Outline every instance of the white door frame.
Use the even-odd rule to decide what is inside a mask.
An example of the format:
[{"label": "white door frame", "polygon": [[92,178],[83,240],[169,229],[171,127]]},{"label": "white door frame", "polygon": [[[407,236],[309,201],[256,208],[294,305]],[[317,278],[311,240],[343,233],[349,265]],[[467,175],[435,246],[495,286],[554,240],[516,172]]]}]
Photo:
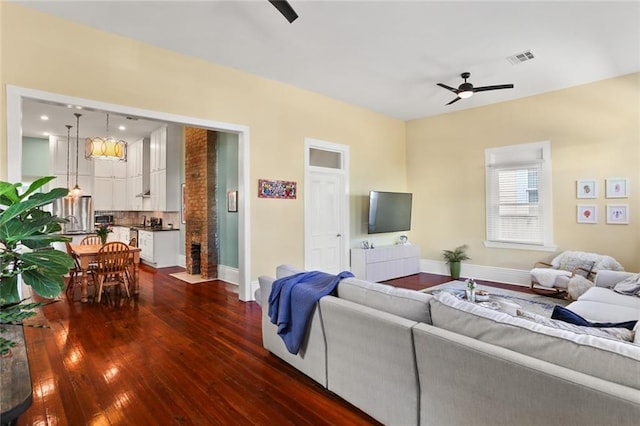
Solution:
[{"label": "white door frame", "polygon": [[311,240],[311,221],[310,192],[310,176],[317,167],[310,166],[310,150],[313,148],[326,151],[340,152],[342,161],[340,169],[333,169],[321,168],[322,172],[325,173],[329,170],[342,174],[344,187],[344,212],[341,220],[343,224],[343,231],[341,241],[341,262],[345,271],[350,269],[349,253],[350,249],[350,216],[349,191],[350,185],[349,181],[350,171],[349,146],[310,138],[305,138],[305,171],[304,175],[305,179],[304,216],[304,233],[305,237],[304,248],[304,256],[305,270],[310,263],[310,256],[311,248],[309,243]]},{"label": "white door frame", "polygon": [[10,85],[6,85],[7,118],[7,178],[9,182],[20,182],[22,178],[22,131],[21,127],[22,105],[22,100],[26,98],[64,104],[79,105],[84,107],[127,115],[137,116],[184,125],[237,134],[239,147],[238,172],[238,185],[239,227],[238,231],[239,245],[239,300],[244,301],[254,300],[251,289],[250,228],[250,201],[247,191],[247,186],[249,182],[249,152],[250,131],[248,126],[214,121],[114,104]]}]

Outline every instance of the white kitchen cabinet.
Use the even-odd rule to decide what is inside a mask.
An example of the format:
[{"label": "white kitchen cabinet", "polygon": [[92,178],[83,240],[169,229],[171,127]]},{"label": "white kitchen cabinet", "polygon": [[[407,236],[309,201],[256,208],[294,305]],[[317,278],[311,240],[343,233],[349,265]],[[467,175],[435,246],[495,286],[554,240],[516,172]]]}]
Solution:
[{"label": "white kitchen cabinet", "polygon": [[120,161],[95,159],[94,170],[94,176],[97,177],[125,178],[127,177],[127,162]]},{"label": "white kitchen cabinet", "polygon": [[122,161],[104,160],[96,159],[94,169],[94,210],[111,210],[118,211],[127,210],[127,163]]},{"label": "white kitchen cabinet", "polygon": [[412,245],[395,245],[393,246],[383,246],[372,249],[365,249],[355,248],[351,249],[351,272],[358,278],[365,280],[376,282],[384,281],[400,277],[416,274],[420,272],[420,250],[418,246]]},{"label": "white kitchen cabinet", "polygon": [[180,126],[170,125],[165,125],[151,132],[150,143],[150,170],[149,174],[150,194],[150,209],[156,211],[179,211],[180,205],[180,160],[180,149],[182,142],[182,130]]},{"label": "white kitchen cabinet", "polygon": [[[59,137],[51,136],[49,139],[49,174],[56,176],[56,179],[48,184],[49,189],[60,187],[67,187],[67,161],[69,165],[69,180],[71,189],[76,184],[76,145],[74,139],[68,145],[66,137]],[[79,145],[80,152],[78,158],[77,180],[83,195],[93,195],[93,162],[84,158],[83,144]],[[71,149],[70,158],[66,157]]]},{"label": "white kitchen cabinet", "polygon": [[[78,178],[78,184],[81,189],[81,195],[93,195],[93,188],[94,180],[92,176],[87,176],[79,175]],[[49,189],[57,188],[58,187],[67,188],[67,178],[66,174],[62,175],[54,174],[55,179],[48,183]],[[69,177],[69,188],[71,189],[75,186],[76,180],[75,175]]]},{"label": "white kitchen cabinet", "polygon": [[127,197],[126,204],[128,210],[140,211],[144,209],[144,199],[142,195],[149,187],[150,138],[142,138],[129,145],[127,167]]},{"label": "white kitchen cabinet", "polygon": [[177,265],[177,257],[179,241],[179,231],[175,230],[169,231],[149,231],[139,230],[138,235],[138,243],[141,250],[140,255],[141,259],[144,263],[156,268],[175,266]]},{"label": "white kitchen cabinet", "polygon": [[126,201],[126,186],[127,180],[119,178],[94,177],[94,188],[93,205],[94,211],[114,210],[115,211],[127,210]]}]

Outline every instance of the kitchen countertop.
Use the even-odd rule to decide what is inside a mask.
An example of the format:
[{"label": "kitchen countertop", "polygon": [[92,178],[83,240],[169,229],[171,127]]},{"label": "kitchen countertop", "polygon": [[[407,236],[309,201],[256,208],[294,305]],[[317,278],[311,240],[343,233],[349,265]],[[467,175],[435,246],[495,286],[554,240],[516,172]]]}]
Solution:
[{"label": "kitchen countertop", "polygon": [[147,231],[151,232],[168,231],[179,231],[179,228],[159,227],[155,227],[136,225],[113,225],[115,226],[119,226],[128,227],[132,229]]}]

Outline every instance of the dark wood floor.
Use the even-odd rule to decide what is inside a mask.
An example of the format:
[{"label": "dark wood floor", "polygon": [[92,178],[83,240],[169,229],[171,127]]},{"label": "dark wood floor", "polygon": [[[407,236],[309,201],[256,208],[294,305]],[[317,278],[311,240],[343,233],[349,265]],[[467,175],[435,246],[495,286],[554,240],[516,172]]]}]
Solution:
[{"label": "dark wood floor", "polygon": [[[266,425],[335,424],[363,425],[376,423],[373,419],[320,386],[264,349],[261,342],[261,309],[255,302],[239,303],[235,287],[220,281],[191,285],[167,275],[183,268],[155,269],[140,267],[141,293],[133,299],[81,304],[77,294],[74,302],[63,296],[60,302],[41,308],[39,315],[30,323],[47,323],[51,329],[25,328],[33,386],[33,404],[19,419],[18,425],[195,425],[262,424]],[[449,281],[449,277],[420,274],[390,282],[396,286],[419,289]]]}]

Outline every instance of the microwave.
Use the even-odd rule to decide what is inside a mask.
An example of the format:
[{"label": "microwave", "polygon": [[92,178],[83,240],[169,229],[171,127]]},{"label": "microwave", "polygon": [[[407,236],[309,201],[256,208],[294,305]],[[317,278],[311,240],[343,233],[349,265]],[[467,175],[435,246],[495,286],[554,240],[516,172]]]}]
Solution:
[{"label": "microwave", "polygon": [[96,225],[103,224],[113,224],[114,220],[114,216],[112,215],[95,215],[95,223]]}]

